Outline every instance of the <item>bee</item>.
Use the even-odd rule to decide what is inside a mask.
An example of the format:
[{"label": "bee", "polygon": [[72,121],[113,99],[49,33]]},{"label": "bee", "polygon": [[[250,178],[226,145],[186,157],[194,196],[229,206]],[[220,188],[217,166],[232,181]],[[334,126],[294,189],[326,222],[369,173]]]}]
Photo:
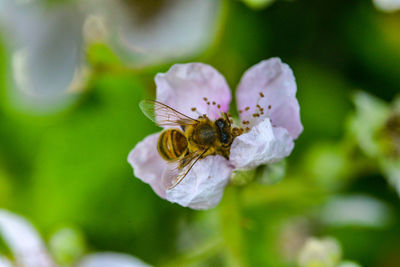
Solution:
[{"label": "bee", "polygon": [[221,113],[221,117],[215,120],[211,120],[205,115],[200,116],[196,119],[190,117],[160,102],[151,100],[142,100],[139,105],[145,115],[159,126],[169,126],[175,128],[169,128],[162,131],[158,139],[157,146],[157,150],[161,157],[169,163],[174,165],[177,172],[175,180],[169,188],[172,189],[182,181],[192,168],[199,160],[211,155],[220,155],[229,160],[230,148],[235,137],[241,134],[243,130],[232,126],[232,122],[227,113]]}]

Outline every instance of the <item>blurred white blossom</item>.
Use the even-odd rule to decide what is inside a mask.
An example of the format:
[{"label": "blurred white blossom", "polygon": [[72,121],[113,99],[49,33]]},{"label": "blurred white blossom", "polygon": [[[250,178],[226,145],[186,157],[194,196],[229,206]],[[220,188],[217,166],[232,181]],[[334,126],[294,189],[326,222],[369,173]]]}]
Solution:
[{"label": "blurred white blossom", "polygon": [[83,68],[82,45],[82,28],[84,16],[76,2],[64,2],[47,5],[42,1],[24,1],[2,0],[0,4],[0,28],[6,35],[6,43],[11,50],[12,69],[15,85],[20,91],[13,91],[13,97],[23,104],[37,108],[44,109],[50,106],[63,104],[67,99],[66,91],[77,82],[80,72]]},{"label": "blurred white blossom", "polygon": [[89,6],[93,29],[97,28],[96,32],[102,32],[102,37],[107,39],[119,56],[126,62],[132,64],[142,64],[156,63],[175,58],[187,57],[200,52],[206,48],[214,38],[217,31],[218,16],[222,7],[221,1],[209,0],[149,0],[145,1],[135,0],[89,0]]},{"label": "blurred white blossom", "polygon": [[212,0],[153,0],[149,1],[107,0],[59,1],[50,2],[41,0],[27,1],[1,0],[0,5],[0,29],[5,35],[5,39],[11,55],[13,83],[18,90],[12,90],[11,97],[21,106],[44,110],[65,106],[73,100],[77,92],[83,89],[88,77],[88,70],[85,63],[84,52],[85,46],[95,42],[107,42],[125,63],[136,66],[159,63],[176,58],[187,57],[202,52],[213,40],[217,31],[218,16],[221,12],[221,2]]},{"label": "blurred white blossom", "polygon": [[77,266],[78,267],[135,267],[151,267],[143,262],[132,256],[126,255],[127,254],[117,253],[106,252],[104,253],[96,253],[91,255],[85,256]]},{"label": "blurred white blossom", "polygon": [[[25,267],[54,267],[60,265],[64,266],[65,262],[59,262],[52,258],[40,236],[33,226],[25,219],[6,210],[0,210],[0,238],[4,240],[5,244],[10,250],[12,254],[10,259],[5,256],[0,255],[0,267],[16,266]],[[102,253],[94,253],[84,257],[79,262],[75,262],[73,266],[86,267],[99,267],[103,266],[124,267],[150,267],[135,257],[126,254],[110,252],[104,252]],[[75,260],[77,260],[83,250],[78,251],[69,245],[74,244],[79,243],[80,236],[77,243],[77,234],[65,229],[53,237],[51,242],[54,249],[62,249],[61,253],[71,252],[75,253]],[[64,244],[61,242],[67,242]]]},{"label": "blurred white blossom", "polygon": [[400,10],[400,0],[373,0],[373,2],[377,9],[387,12],[393,12],[399,10]]},{"label": "blurred white blossom", "polygon": [[340,244],[334,239],[329,237],[321,239],[313,238],[309,238],[304,245],[299,254],[298,263],[300,267],[336,267],[341,259],[341,253],[342,255]]},{"label": "blurred white blossom", "polygon": [[372,197],[364,195],[350,195],[348,196],[337,196],[329,200],[326,205],[322,208],[321,215],[322,221],[326,224],[336,226],[356,226],[375,227],[379,228],[387,226],[392,220],[392,212],[386,204],[386,203]]},{"label": "blurred white blossom", "polygon": [[400,102],[399,98],[395,100],[390,104],[373,96],[363,92],[359,92],[355,94],[354,99],[356,110],[355,114],[351,118],[348,125],[350,134],[355,137],[355,140],[363,152],[369,157],[375,161],[388,181],[397,191],[400,195]]}]

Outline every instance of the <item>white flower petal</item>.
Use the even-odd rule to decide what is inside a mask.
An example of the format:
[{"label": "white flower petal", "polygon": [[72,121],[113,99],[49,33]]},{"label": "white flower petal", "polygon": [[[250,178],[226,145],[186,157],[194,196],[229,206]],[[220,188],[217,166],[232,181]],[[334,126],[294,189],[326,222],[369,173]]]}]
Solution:
[{"label": "white flower petal", "polygon": [[376,133],[382,128],[388,119],[390,110],[389,105],[382,100],[365,92],[359,91],[354,96],[354,101],[356,108],[356,113],[351,119],[349,125],[349,129],[356,138],[362,150],[369,156],[374,157],[380,154],[380,148],[376,139],[377,135]]},{"label": "white flower petal", "polygon": [[[228,85],[225,79],[217,70],[210,66],[202,63],[189,63],[187,64],[176,64],[171,67],[167,73],[163,74],[157,74],[155,80],[157,87],[157,101],[161,102],[191,117],[196,118],[200,115],[207,114],[211,120],[220,117],[220,111],[226,112],[229,110],[229,106],[231,99],[231,93]],[[210,105],[202,98],[206,97]],[[196,111],[191,110],[194,107]],[[218,109],[218,104],[221,107]]]},{"label": "white flower petal", "polygon": [[176,0],[140,1],[104,0],[102,1],[96,0],[92,2],[95,14],[102,17],[109,29],[110,33],[110,41],[115,50],[124,60],[135,63],[141,62],[145,64],[158,62],[167,59],[175,57],[184,57],[203,50],[211,41],[216,32],[216,25],[221,3],[213,0]]},{"label": "white flower petal", "polygon": [[373,0],[374,3],[376,7],[382,11],[389,12],[393,12],[399,10],[400,10],[400,0]]},{"label": "white flower petal", "polygon": [[[264,60],[248,69],[244,74],[238,86],[236,97],[238,109],[244,111],[240,114],[241,120],[250,120],[252,126],[268,116],[274,125],[287,129],[295,140],[303,130],[303,127],[300,120],[300,108],[296,96],[297,87],[293,73],[289,66],[281,61],[279,58],[272,58],[268,60]],[[258,112],[261,116],[256,121],[251,115]],[[257,104],[264,109],[263,114],[256,108]],[[261,92],[265,97],[260,97]],[[250,108],[246,111],[246,107]]]},{"label": "white flower petal", "polygon": [[35,100],[32,102],[42,101],[38,105],[57,103],[65,98],[67,90],[82,67],[82,34],[83,16],[76,4],[55,4],[51,6],[50,10],[40,2],[35,1],[24,4],[18,4],[11,1],[0,14],[0,19],[7,34],[7,39],[13,50],[13,73],[17,87],[30,99]]},{"label": "white flower petal", "polygon": [[143,141],[139,142],[135,147],[129,154],[128,161],[134,169],[134,175],[140,179],[144,182],[149,184],[153,189],[160,197],[165,198],[165,194],[166,186],[163,185],[162,180],[162,176],[165,169],[167,165],[166,161],[162,159],[157,150],[157,141],[160,133],[156,133],[146,137]]},{"label": "white flower petal", "polygon": [[343,261],[336,267],[361,267],[358,263],[350,261],[345,260],[347,261]]},{"label": "white flower petal", "polygon": [[238,169],[247,169],[255,167],[262,164],[276,162],[289,155],[294,147],[293,139],[286,129],[272,126],[270,120],[267,118],[252,128],[249,132],[236,137],[232,145],[230,153],[230,162]]},{"label": "white flower petal", "polygon": [[110,252],[103,252],[101,253],[96,253],[89,255],[85,257],[78,263],[77,267],[149,267],[151,266],[134,257],[126,254]]},{"label": "white flower petal", "polygon": [[338,196],[330,200],[322,209],[321,216],[322,221],[326,224],[336,226],[361,226],[383,228],[389,225],[392,221],[392,210],[390,210],[386,203],[372,197],[364,195],[351,195],[349,196]]},{"label": "white flower petal", "polygon": [[299,253],[298,264],[300,267],[321,266],[329,267],[333,267],[337,266],[341,258],[342,253],[340,244],[334,239],[329,237],[324,239],[310,238],[308,239]]},{"label": "white flower petal", "polygon": [[185,207],[189,207],[195,209],[209,209],[215,207],[220,201],[223,195],[224,190],[229,181],[233,169],[228,165],[228,161],[224,158],[220,156],[209,156],[198,161],[189,172],[182,182],[178,185],[170,190],[167,190],[166,199]]},{"label": "white flower petal", "polygon": [[30,223],[18,216],[6,210],[0,210],[0,235],[12,252],[16,260],[18,266],[35,267],[39,267],[54,266],[54,265],[39,235]]},{"label": "white flower petal", "polygon": [[7,259],[7,258],[0,255],[0,267],[13,267],[13,265],[9,259]]}]

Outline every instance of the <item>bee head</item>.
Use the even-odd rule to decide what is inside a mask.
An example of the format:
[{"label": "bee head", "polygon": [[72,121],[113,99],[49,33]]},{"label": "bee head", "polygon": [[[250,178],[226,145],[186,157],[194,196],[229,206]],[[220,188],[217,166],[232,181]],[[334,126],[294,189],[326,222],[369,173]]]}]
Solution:
[{"label": "bee head", "polygon": [[215,120],[215,124],[217,128],[219,133],[219,137],[222,144],[230,144],[231,140],[230,128],[230,124],[224,119],[222,118]]}]

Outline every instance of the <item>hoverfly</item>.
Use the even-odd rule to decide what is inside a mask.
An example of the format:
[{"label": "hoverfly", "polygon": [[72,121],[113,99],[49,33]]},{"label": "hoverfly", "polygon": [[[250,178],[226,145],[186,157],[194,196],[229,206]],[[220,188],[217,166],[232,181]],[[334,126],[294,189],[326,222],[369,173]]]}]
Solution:
[{"label": "hoverfly", "polygon": [[169,188],[170,190],[180,183],[199,160],[210,155],[220,155],[229,160],[230,148],[235,137],[241,134],[243,130],[240,128],[232,127],[232,122],[227,113],[221,113],[221,117],[214,121],[210,120],[206,115],[199,116],[196,120],[160,102],[151,100],[142,100],[139,106],[145,115],[159,126],[168,126],[177,128],[169,128],[162,131],[158,139],[157,148],[159,155],[170,164],[174,164],[177,171],[175,180]]}]

